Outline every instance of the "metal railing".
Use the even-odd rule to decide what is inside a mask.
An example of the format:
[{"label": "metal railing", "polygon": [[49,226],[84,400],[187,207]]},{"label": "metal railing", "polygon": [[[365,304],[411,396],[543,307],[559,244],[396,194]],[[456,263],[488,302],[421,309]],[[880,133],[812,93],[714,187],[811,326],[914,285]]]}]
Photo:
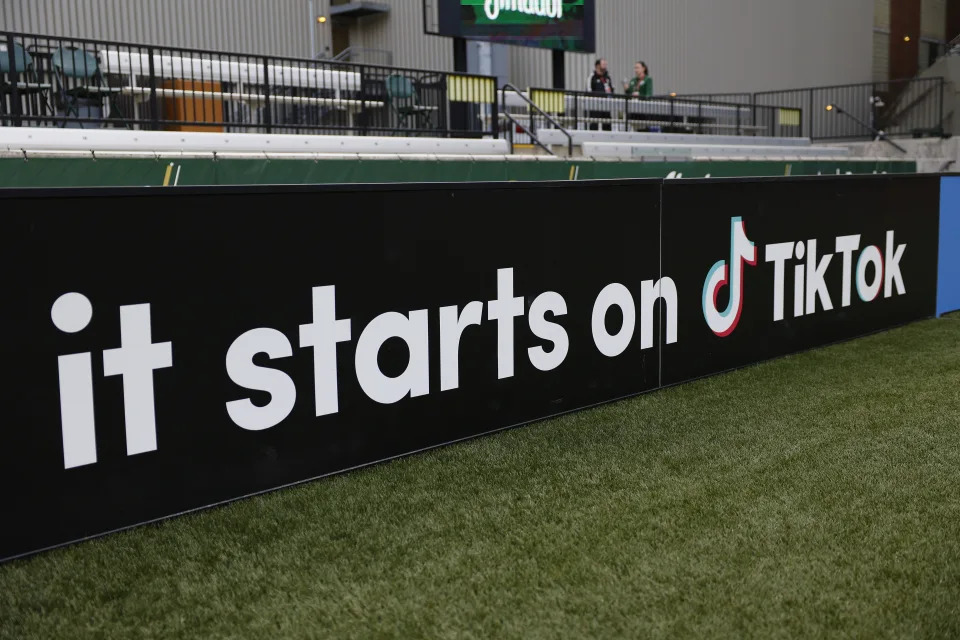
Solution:
[{"label": "metal railing", "polygon": [[396,135],[424,135],[448,137],[497,137],[496,79],[491,76],[426,71],[374,65],[234,53],[7,32],[0,32],[0,126],[119,127],[133,129],[228,132]]},{"label": "metal railing", "polygon": [[945,48],[945,54],[952,55],[960,55],[960,33],[952,39],[952,40],[948,42]]},{"label": "metal railing", "polygon": [[753,104],[753,94],[748,92],[742,93],[714,93],[692,94],[671,94],[672,97],[685,100],[702,100],[710,102],[714,102],[736,104]]},{"label": "metal railing", "polygon": [[[501,102],[502,114],[511,126],[506,129],[511,153],[514,149],[514,134],[517,129],[528,136],[531,141],[551,155],[555,155],[551,149],[545,145],[537,138],[535,130],[536,122],[533,116],[535,111],[538,118],[542,118],[556,129],[564,133],[568,141],[568,155],[573,155],[573,139],[569,132],[557,121],[533,102],[512,84],[507,83],[502,86]],[[517,96],[528,106],[529,126],[509,113],[506,106],[508,94]]]},{"label": "metal railing", "polygon": [[640,131],[732,135],[790,137],[799,136],[804,109],[799,108],[714,101],[688,97],[660,96],[642,98],[613,94],[602,94],[554,89],[530,88],[526,94],[513,99],[504,90],[501,102],[501,131],[513,136],[513,122],[519,122],[532,131],[543,128],[587,129],[628,132]]},{"label": "metal railing", "polygon": [[[803,125],[803,133],[813,139],[867,139],[875,137],[870,129],[881,131],[887,136],[911,136],[916,137],[942,135],[944,78],[914,78],[916,79],[855,84],[755,93],[756,104],[774,103],[783,105],[807,107]],[[845,118],[836,109],[828,111],[827,105],[836,105],[854,118]],[[855,120],[860,120],[868,124],[870,128],[865,128]]]},{"label": "metal railing", "polygon": [[369,64],[377,64],[385,66],[393,66],[393,52],[388,50],[366,47],[349,46],[329,59],[340,62],[353,62]]},{"label": "metal railing", "polygon": [[[773,106],[802,110],[801,134],[815,140],[834,139],[856,140],[877,138],[874,129],[887,137],[943,135],[944,78],[935,77],[760,92],[754,93],[749,101],[756,106]],[[744,94],[706,94],[701,97],[720,102],[726,102],[729,96],[740,97]],[[833,105],[839,109],[826,110],[827,105]],[[677,98],[686,100],[692,97],[684,95]]]}]

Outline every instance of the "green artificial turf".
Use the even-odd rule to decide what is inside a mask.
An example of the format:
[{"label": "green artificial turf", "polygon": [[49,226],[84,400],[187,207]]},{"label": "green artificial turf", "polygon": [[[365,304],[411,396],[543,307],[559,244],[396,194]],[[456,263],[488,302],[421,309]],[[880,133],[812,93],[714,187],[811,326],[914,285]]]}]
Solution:
[{"label": "green artificial turf", "polygon": [[0,566],[0,638],[166,637],[463,637],[490,638],[623,637],[918,637],[960,638],[960,316],[923,323],[633,399]]}]

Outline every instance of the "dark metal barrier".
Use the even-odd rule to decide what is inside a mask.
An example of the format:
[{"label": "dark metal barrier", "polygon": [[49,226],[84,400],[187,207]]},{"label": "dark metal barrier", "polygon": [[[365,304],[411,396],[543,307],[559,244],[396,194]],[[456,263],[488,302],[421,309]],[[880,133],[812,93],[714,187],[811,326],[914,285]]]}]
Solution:
[{"label": "dark metal barrier", "polygon": [[[871,139],[876,137],[871,128],[890,136],[937,136],[943,134],[943,118],[944,78],[935,77],[760,92],[749,95],[747,101],[757,106],[774,106],[802,110],[802,135],[815,139]],[[679,96],[684,100],[699,98],[720,102],[737,101],[746,94],[707,94],[700,96]],[[827,110],[830,105],[838,108]]]},{"label": "dark metal barrier", "polygon": [[861,124],[833,110],[826,110],[827,105],[834,105],[889,136],[925,136],[942,134],[944,80],[940,78],[919,78],[908,80],[855,84],[757,93],[755,97],[756,104],[774,104],[802,107],[807,111],[802,132],[813,139],[869,139],[874,135]]},{"label": "dark metal barrier", "polygon": [[355,133],[471,137],[496,136],[496,78],[321,60],[299,59],[5,32],[0,32],[0,126],[114,127],[159,130],[278,133]]},{"label": "dark metal barrier", "polygon": [[626,132],[663,132],[754,136],[799,137],[803,109],[799,107],[760,106],[749,103],[734,103],[675,96],[658,96],[646,98],[541,88],[530,88],[527,96],[538,108],[551,116],[547,119],[519,98],[509,102],[510,95],[506,95],[501,113],[501,131],[509,130],[506,114],[521,121],[532,131],[553,127],[552,119],[558,121],[565,129],[578,130],[588,129]]},{"label": "dark metal barrier", "polygon": [[713,93],[691,94],[677,94],[675,97],[685,100],[703,100],[713,102],[740,104],[753,104],[753,93],[745,92],[747,93]]}]

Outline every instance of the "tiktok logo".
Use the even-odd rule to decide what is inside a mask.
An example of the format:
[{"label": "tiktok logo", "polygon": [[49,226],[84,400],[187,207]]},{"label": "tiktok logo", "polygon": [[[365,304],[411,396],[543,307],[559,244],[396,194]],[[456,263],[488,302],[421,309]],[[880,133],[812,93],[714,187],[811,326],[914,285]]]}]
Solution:
[{"label": "tiktok logo", "polygon": [[[753,266],[757,263],[757,250],[754,244],[747,238],[742,217],[732,217],[731,222],[731,236],[730,245],[731,251],[729,263],[721,259],[712,266],[706,278],[703,289],[702,306],[704,317],[710,329],[719,337],[725,337],[731,334],[739,322],[743,304],[743,266],[744,262]],[[729,300],[726,308],[722,311],[717,309],[717,301],[719,290],[725,286],[729,286]]]}]

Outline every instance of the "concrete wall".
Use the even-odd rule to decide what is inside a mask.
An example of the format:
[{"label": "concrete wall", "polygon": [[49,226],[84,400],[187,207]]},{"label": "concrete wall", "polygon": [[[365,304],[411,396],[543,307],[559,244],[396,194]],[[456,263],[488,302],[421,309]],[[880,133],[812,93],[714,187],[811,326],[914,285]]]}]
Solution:
[{"label": "concrete wall", "polygon": [[[932,66],[921,73],[921,77],[941,77],[945,78],[944,97],[944,130],[954,136],[960,136],[960,56],[946,56],[941,58]],[[953,169],[960,172],[960,165]]]},{"label": "concrete wall", "polygon": [[[598,0],[598,53],[609,59],[612,76],[618,82],[631,73],[633,61],[643,59],[650,65],[657,92],[736,92],[870,81],[872,76],[874,0]],[[311,56],[310,35],[313,30],[317,52],[332,44],[331,21],[317,25],[307,0],[0,0],[0,28],[181,46],[297,56]],[[361,18],[350,22],[350,45],[392,50],[395,66],[447,70],[453,67],[452,40],[423,34],[423,0],[377,0],[391,6],[390,15]],[[550,52],[510,47],[508,66],[515,85],[551,85]],[[581,88],[592,68],[593,54],[566,54],[567,87]],[[330,0],[315,0],[314,13],[328,16]]]},{"label": "concrete wall", "polygon": [[848,148],[852,156],[860,157],[881,158],[905,161],[915,161],[917,173],[937,173],[946,171],[953,172],[960,170],[960,142],[957,138],[943,139],[898,139],[897,143],[906,149],[907,153],[901,153],[883,141],[865,142],[846,142],[841,145]]}]

